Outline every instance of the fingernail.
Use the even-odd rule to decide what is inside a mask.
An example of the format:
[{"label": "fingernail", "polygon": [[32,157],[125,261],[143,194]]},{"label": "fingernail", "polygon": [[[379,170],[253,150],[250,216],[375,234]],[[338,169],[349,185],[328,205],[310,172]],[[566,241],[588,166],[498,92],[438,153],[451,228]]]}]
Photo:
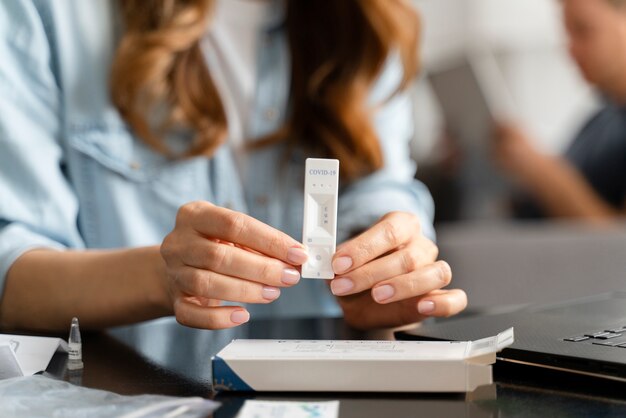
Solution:
[{"label": "fingernail", "polygon": [[427,301],[420,301],[418,304],[418,312],[423,315],[427,315],[435,311],[435,304],[433,301],[429,301],[425,300]]},{"label": "fingernail", "polygon": [[373,289],[373,295],[374,299],[378,302],[382,302],[389,299],[394,296],[395,292],[395,289],[390,285],[382,285],[384,286],[380,286]]},{"label": "fingernail", "polygon": [[282,283],[289,285],[292,285],[298,283],[300,279],[300,274],[297,270],[293,269],[284,269],[282,275],[281,279]]},{"label": "fingernail", "polygon": [[273,300],[277,299],[280,295],[280,291],[278,288],[265,286],[262,289],[262,297],[267,300]]},{"label": "fingernail", "polygon": [[345,272],[352,266],[353,262],[351,258],[350,257],[342,256],[344,257],[339,257],[334,260],[333,260],[332,264],[333,270],[335,274],[341,274]]},{"label": "fingernail", "polygon": [[233,323],[242,324],[248,322],[250,318],[250,313],[245,310],[238,310],[233,312],[232,311],[230,318]]},{"label": "fingernail", "polygon": [[299,247],[293,247],[288,250],[287,257],[289,262],[295,265],[300,265],[304,264],[307,260],[308,256],[305,250]]},{"label": "fingernail", "polygon": [[331,290],[334,295],[340,296],[349,293],[354,287],[354,283],[351,279],[347,278],[341,278],[332,280],[330,286],[331,286]]}]

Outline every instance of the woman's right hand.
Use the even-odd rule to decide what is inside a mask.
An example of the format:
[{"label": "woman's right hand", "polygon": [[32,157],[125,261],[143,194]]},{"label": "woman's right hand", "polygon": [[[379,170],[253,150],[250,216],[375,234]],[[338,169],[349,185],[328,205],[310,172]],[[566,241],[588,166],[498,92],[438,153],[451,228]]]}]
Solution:
[{"label": "woman's right hand", "polygon": [[186,204],[179,209],[173,231],[165,237],[160,250],[166,265],[168,290],[177,321],[186,326],[209,329],[224,329],[243,324],[249,320],[249,312],[241,306],[221,306],[222,301],[241,303],[269,303],[280,297],[280,288],[295,285],[300,279],[300,273],[296,268],[306,261],[307,255],[303,245],[287,235],[245,214],[200,201]]}]

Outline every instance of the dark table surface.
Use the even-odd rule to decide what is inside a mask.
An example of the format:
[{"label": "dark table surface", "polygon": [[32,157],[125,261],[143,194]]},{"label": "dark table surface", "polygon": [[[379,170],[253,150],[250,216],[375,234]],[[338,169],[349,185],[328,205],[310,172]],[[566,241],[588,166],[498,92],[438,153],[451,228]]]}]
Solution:
[{"label": "dark table surface", "polygon": [[210,358],[234,338],[327,339],[390,339],[393,335],[391,331],[364,333],[349,329],[340,318],[314,319],[258,320],[232,330],[213,331],[199,330],[182,327],[170,318],[98,333],[83,333],[83,350],[84,370],[71,373],[65,369],[66,356],[55,355],[47,373],[81,385],[129,395],[146,393],[182,396],[200,396],[219,400],[223,406],[214,413],[215,418],[235,417],[246,399],[279,400],[339,400],[341,418],[442,416],[449,417],[583,416],[588,417],[626,417],[626,384],[585,377],[580,377],[567,373],[546,371],[536,368],[497,363],[494,369],[494,384],[470,394],[309,393],[212,393]]}]

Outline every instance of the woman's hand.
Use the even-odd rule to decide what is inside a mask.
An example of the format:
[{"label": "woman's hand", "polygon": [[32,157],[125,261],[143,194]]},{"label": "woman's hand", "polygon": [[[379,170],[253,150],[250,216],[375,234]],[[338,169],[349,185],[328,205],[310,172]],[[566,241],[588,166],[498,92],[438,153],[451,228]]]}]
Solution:
[{"label": "woman's hand", "polygon": [[222,301],[269,304],[280,296],[280,287],[292,286],[300,280],[300,273],[294,268],[306,262],[307,256],[302,245],[287,235],[247,215],[204,202],[194,202],[182,206],[178,211],[175,228],[164,240],[161,246],[161,254],[166,263],[168,289],[176,318],[181,324],[197,328],[218,329],[233,327],[249,321],[249,313],[241,306],[220,306]]},{"label": "woman's hand", "polygon": [[462,311],[467,305],[467,295],[461,290],[441,290],[451,282],[452,274],[449,265],[443,261],[437,261],[438,249],[434,243],[422,235],[418,218],[412,214],[400,212],[393,212],[384,216],[372,227],[355,238],[339,246],[333,259],[333,266],[336,276],[330,283],[332,292],[336,295],[343,310],[346,322],[352,326],[361,329],[396,326],[417,322],[428,316],[450,316]]}]

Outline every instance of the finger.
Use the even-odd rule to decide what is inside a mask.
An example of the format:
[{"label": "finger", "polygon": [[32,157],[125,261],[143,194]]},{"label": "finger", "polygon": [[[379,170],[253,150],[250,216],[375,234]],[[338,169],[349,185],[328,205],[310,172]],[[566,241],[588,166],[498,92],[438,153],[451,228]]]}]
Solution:
[{"label": "finger", "polygon": [[286,264],[279,260],[258,253],[254,253],[238,247],[196,236],[188,245],[188,249],[181,252],[182,262],[188,266],[213,271],[222,274],[273,286],[292,286],[300,281],[300,273],[290,265]]},{"label": "finger", "polygon": [[417,304],[417,309],[420,314],[425,316],[446,317],[452,316],[457,314],[464,310],[467,306],[467,295],[463,290],[457,289],[435,291],[420,298]]},{"label": "finger", "polygon": [[335,296],[343,296],[358,293],[373,287],[378,283],[394,277],[409,273],[427,264],[431,264],[436,260],[438,253],[437,247],[429,240],[423,237],[408,246],[390,254],[370,262],[342,276],[337,277],[331,281],[331,290]]},{"label": "finger", "polygon": [[449,265],[444,261],[437,262],[420,268],[413,272],[395,277],[377,284],[372,290],[372,297],[377,303],[386,304],[419,296],[441,288],[447,286],[450,282],[452,278],[452,273]]},{"label": "finger", "polygon": [[221,306],[223,301],[216,299],[207,298],[199,296],[184,296],[185,300],[189,301],[196,304],[200,306],[209,307],[214,307]]},{"label": "finger", "polygon": [[179,210],[179,216],[189,221],[192,228],[207,237],[216,238],[248,247],[271,257],[276,258],[293,265],[301,265],[308,259],[303,245],[286,234],[270,226],[243,213],[215,206],[207,202],[194,202],[183,206]]},{"label": "finger", "polygon": [[210,271],[186,266],[178,270],[175,280],[179,290],[185,294],[190,296],[244,303],[259,303],[257,304],[269,303],[277,299],[280,295],[280,289],[276,287],[263,285],[259,283],[244,280],[227,276]]},{"label": "finger", "polygon": [[467,305],[467,296],[462,290],[456,289],[450,290],[437,290],[417,298],[408,299],[395,303],[383,305],[378,305],[379,309],[371,309],[362,311],[357,320],[351,325],[360,329],[368,329],[386,327],[393,327],[420,322],[429,316],[446,317],[460,313]]},{"label": "finger", "polygon": [[204,307],[178,299],[174,304],[174,310],[177,321],[181,324],[189,327],[214,330],[230,328],[248,322],[250,317],[250,313],[241,307],[232,306],[214,307]]},{"label": "finger", "polygon": [[357,268],[393,250],[406,243],[411,238],[420,233],[420,227],[417,218],[411,214],[399,212],[394,212],[385,216],[372,227],[355,238],[341,245],[337,250],[333,258],[332,266],[335,274],[344,274]]}]

